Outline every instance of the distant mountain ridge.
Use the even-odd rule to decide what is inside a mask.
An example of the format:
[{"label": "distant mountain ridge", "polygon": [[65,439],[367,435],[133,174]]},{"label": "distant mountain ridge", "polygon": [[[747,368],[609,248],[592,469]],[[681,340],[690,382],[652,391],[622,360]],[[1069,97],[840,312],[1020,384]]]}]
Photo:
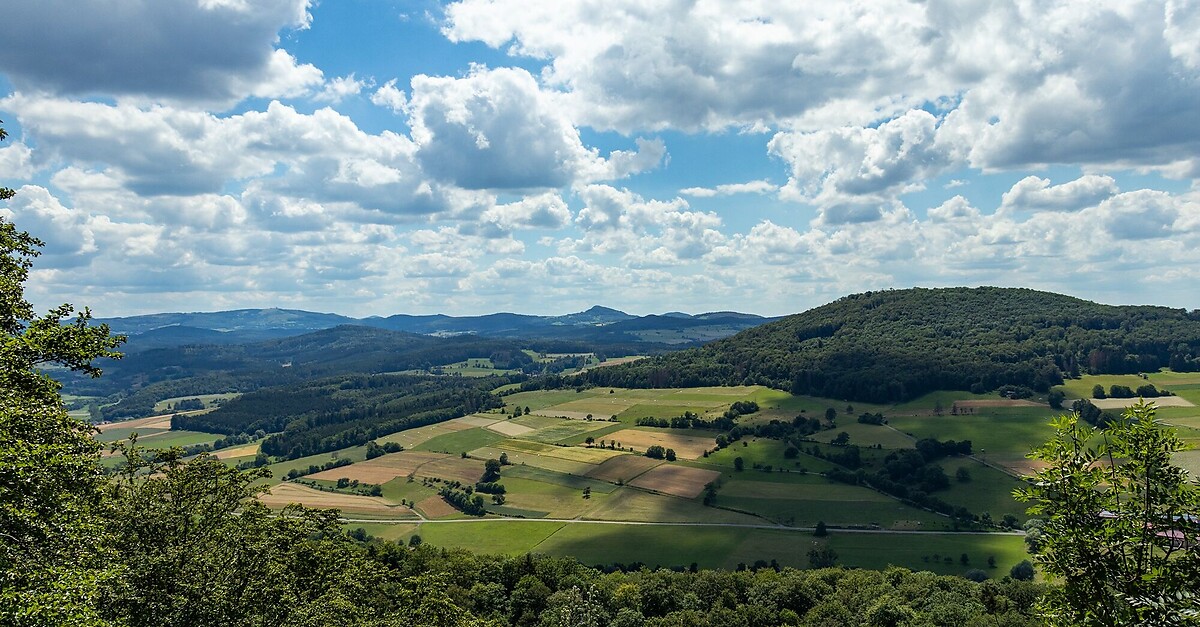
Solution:
[{"label": "distant mountain ridge", "polygon": [[186,313],[162,313],[97,320],[110,326],[113,332],[129,336],[128,350],[141,350],[198,343],[227,345],[293,336],[345,325],[363,326],[422,335],[445,336],[469,334],[490,337],[519,337],[648,342],[668,345],[698,343],[723,337],[774,319],[752,314],[732,312],[711,312],[694,315],[676,312],[660,315],[636,316],[614,309],[597,305],[585,311],[557,316],[544,316],[503,312],[476,316],[422,315],[401,314],[356,318],[335,314],[276,308]]}]

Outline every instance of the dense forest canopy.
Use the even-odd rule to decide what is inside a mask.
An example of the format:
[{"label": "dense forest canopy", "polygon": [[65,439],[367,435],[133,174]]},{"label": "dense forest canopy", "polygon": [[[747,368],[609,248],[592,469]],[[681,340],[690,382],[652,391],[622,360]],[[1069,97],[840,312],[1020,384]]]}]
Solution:
[{"label": "dense forest canopy", "polygon": [[1078,373],[1121,374],[1151,371],[1168,366],[1177,371],[1200,370],[1200,312],[1149,306],[1108,306],[1072,297],[1028,289],[985,287],[978,288],[910,289],[862,293],[719,340],[705,346],[626,365],[589,371],[579,379],[593,385],[632,387],[684,387],[706,385],[762,384],[800,394],[875,402],[903,401],[937,389],[988,391],[1006,384],[1027,386],[1042,391]]},{"label": "dense forest canopy", "polygon": [[190,416],[179,414],[172,418],[172,428],[194,430],[231,435],[261,431],[274,434],[262,441],[261,450],[268,455],[295,458],[365,444],[374,438],[402,430],[440,422],[478,411],[499,407],[503,403],[489,391],[507,380],[502,378],[481,379],[392,375],[348,375],[259,390],[230,401],[211,413]]}]

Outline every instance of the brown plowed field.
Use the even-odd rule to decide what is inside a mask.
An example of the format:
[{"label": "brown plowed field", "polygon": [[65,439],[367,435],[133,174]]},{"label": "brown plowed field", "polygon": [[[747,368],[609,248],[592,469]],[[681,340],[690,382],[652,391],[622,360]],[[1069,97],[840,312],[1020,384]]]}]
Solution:
[{"label": "brown plowed field", "polygon": [[721,473],[717,471],[680,466],[669,464],[663,464],[650,470],[633,480],[630,485],[686,498],[694,498],[702,492],[707,484],[719,477]]},{"label": "brown plowed field", "polygon": [[641,474],[663,462],[658,460],[636,455],[621,455],[613,457],[586,473],[586,476],[604,481],[614,482],[621,481],[628,482]]}]

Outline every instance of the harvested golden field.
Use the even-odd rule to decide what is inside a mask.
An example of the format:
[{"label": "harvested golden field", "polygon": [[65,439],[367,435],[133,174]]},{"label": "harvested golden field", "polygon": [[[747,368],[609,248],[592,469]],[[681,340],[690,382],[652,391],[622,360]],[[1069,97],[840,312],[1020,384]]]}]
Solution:
[{"label": "harvested golden field", "polygon": [[536,431],[533,428],[505,420],[506,421],[497,421],[485,426],[486,428],[506,436],[513,437],[519,436]]},{"label": "harvested golden field", "polygon": [[271,508],[281,508],[289,504],[296,503],[315,508],[336,508],[342,510],[343,514],[386,515],[390,517],[405,517],[414,515],[409,508],[402,506],[389,506],[379,498],[322,491],[292,483],[283,483],[272,488],[271,492],[259,496],[260,501]]},{"label": "harvested golden field", "polygon": [[642,456],[626,454],[614,457],[608,460],[586,473],[586,476],[603,481],[616,482],[620,481],[628,482],[650,469],[663,463],[662,461]]},{"label": "harvested golden field", "polygon": [[696,459],[701,457],[705,451],[715,448],[713,439],[679,435],[667,432],[627,429],[607,435],[607,440],[618,442],[620,446],[632,447],[638,452],[645,452],[650,446],[657,445],[674,450],[679,458],[686,459]]},{"label": "harvested golden field", "polygon": [[[1045,404],[1025,399],[974,399],[972,400],[957,400],[952,403],[960,408],[984,408],[1007,407],[1041,407]],[[948,408],[943,411],[949,412]]]},{"label": "harvested golden field", "polygon": [[232,458],[256,455],[259,451],[259,447],[260,443],[257,442],[240,446],[221,449],[213,452],[213,456],[219,459],[228,459]]},{"label": "harvested golden field", "polygon": [[650,470],[633,480],[630,485],[667,494],[689,498],[694,498],[704,491],[705,486],[719,477],[721,473],[717,471],[680,466],[669,464],[663,464]]},{"label": "harvested golden field", "polygon": [[407,451],[402,451],[349,465],[324,471],[310,475],[309,478],[334,481],[343,477],[361,482],[380,485],[398,477],[404,477],[414,473],[425,464],[451,458],[451,456],[442,453]]},{"label": "harvested golden field", "polygon": [[[1142,400],[1141,398],[1129,398],[1125,399],[1115,398],[1109,398],[1107,399],[1089,399],[1095,406],[1101,409],[1123,409],[1133,405]],[[1161,407],[1194,407],[1194,404],[1186,399],[1178,396],[1169,396],[1167,397],[1161,397],[1145,399],[1143,400]]]},{"label": "harvested golden field", "polygon": [[428,518],[439,518],[452,515],[459,512],[455,508],[450,505],[439,495],[432,495],[420,501],[415,504],[416,508]]},{"label": "harvested golden field", "polygon": [[486,415],[475,414],[451,420],[449,423],[454,424],[465,424],[471,427],[487,427],[495,423],[503,420],[498,414]]},{"label": "harvested golden field", "polygon": [[109,430],[118,429],[156,429],[169,430],[171,423],[171,415],[169,414],[131,420],[121,421],[104,424],[98,426],[98,430],[102,433]]}]

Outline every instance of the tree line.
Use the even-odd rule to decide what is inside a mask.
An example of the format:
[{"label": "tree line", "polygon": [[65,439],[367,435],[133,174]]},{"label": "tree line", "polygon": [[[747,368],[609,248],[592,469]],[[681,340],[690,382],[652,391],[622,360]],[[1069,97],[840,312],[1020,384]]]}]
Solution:
[{"label": "tree line", "polygon": [[[898,289],[859,294],[696,348],[608,368],[596,369],[557,382],[561,385],[648,388],[760,384],[799,394],[882,403],[908,400],[935,390],[955,389],[983,393],[1005,385],[1022,386],[1040,392],[1080,374],[1122,374],[1152,371],[1168,366],[1179,371],[1200,370],[1200,312],[1145,306],[1108,306],[1061,295],[1025,289],[1003,288]],[[548,379],[530,384],[550,386],[556,382]]]}]

